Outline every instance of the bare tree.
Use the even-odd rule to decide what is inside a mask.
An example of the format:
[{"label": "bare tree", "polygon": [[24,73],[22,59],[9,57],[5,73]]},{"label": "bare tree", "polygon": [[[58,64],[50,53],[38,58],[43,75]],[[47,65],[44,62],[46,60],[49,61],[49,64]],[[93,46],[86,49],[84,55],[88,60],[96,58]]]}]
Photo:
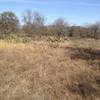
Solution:
[{"label": "bare tree", "polygon": [[30,10],[26,10],[23,14],[23,23],[24,21],[23,29],[25,33],[30,33],[31,35],[34,34],[39,34],[37,33],[41,34],[43,32],[44,28],[44,24],[45,20],[44,16],[37,12],[34,12]]},{"label": "bare tree", "polygon": [[53,34],[55,34],[60,37],[61,36],[63,36],[68,33],[69,25],[67,22],[65,22],[63,18],[59,18],[56,20],[55,21],[50,27],[52,27],[50,29]]},{"label": "bare tree", "polygon": [[23,18],[23,30],[26,34],[27,32],[27,35],[31,36],[29,35],[33,33],[33,25],[32,27],[33,23],[33,18],[34,20],[33,12],[30,10],[25,10],[22,16]]},{"label": "bare tree", "polygon": [[100,38],[100,22],[96,22],[96,23],[89,25],[88,26],[88,34],[91,38],[95,38],[99,36]]},{"label": "bare tree", "polygon": [[33,24],[34,16],[32,11],[30,10],[25,10],[22,16],[23,16],[23,22],[25,25],[29,24]]},{"label": "bare tree", "polygon": [[33,25],[34,25],[38,27],[44,26],[45,20],[44,16],[37,12],[34,12],[34,16]]}]

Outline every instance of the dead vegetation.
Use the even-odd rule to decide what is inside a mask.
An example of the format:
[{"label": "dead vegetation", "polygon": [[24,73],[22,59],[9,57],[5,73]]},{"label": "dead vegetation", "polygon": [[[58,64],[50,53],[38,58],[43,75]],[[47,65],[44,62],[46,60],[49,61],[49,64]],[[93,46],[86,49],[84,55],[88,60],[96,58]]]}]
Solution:
[{"label": "dead vegetation", "polygon": [[83,41],[83,40],[67,40],[63,42],[36,41],[31,42],[33,43],[25,43],[27,44],[19,43],[9,43],[2,41],[0,41],[0,91],[0,100],[99,100],[100,98],[100,44],[99,46],[100,41],[90,40]]},{"label": "dead vegetation", "polygon": [[70,49],[71,53],[72,51],[71,58],[72,59],[77,59],[90,60],[100,60],[100,50],[94,50],[91,48],[67,48]]}]

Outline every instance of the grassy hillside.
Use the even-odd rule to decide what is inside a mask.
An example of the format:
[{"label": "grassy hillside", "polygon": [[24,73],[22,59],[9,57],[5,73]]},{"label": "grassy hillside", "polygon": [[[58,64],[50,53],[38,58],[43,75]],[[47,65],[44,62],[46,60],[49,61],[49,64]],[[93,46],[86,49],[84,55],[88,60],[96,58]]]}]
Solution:
[{"label": "grassy hillside", "polygon": [[52,42],[43,40],[35,41],[28,43],[20,43],[6,42],[2,40],[0,42],[0,100],[100,100],[100,40],[79,39],[77,40],[69,40],[58,42]]}]

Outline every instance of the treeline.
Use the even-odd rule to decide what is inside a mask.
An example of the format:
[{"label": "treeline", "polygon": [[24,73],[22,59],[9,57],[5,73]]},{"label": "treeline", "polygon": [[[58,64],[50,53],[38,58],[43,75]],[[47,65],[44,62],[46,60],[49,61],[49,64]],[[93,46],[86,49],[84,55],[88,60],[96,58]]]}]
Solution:
[{"label": "treeline", "polygon": [[82,26],[79,26],[71,25],[64,20],[63,18],[59,18],[52,23],[53,24],[48,25],[44,24],[46,23],[45,17],[39,13],[38,12],[34,12],[30,10],[26,10],[23,14],[22,18],[23,24],[20,24],[20,22],[18,18],[15,13],[14,13],[10,11],[2,12],[0,15],[0,38],[1,38],[8,35],[13,34],[24,35],[28,37],[43,36],[50,36],[63,37],[67,36],[72,37],[89,38],[93,38],[98,39],[100,38],[100,22],[95,22],[94,24],[90,24]]}]

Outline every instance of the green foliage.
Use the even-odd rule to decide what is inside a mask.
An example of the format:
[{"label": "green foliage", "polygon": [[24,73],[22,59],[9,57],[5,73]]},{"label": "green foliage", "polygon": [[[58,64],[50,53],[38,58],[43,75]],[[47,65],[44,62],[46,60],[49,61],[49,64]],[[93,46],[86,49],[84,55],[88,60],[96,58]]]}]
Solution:
[{"label": "green foliage", "polygon": [[2,39],[9,42],[14,42],[19,43],[17,42],[25,43],[30,42],[32,39],[29,37],[22,35],[24,36],[15,35],[17,34],[10,33],[10,35],[2,35],[4,36],[0,39]]}]

